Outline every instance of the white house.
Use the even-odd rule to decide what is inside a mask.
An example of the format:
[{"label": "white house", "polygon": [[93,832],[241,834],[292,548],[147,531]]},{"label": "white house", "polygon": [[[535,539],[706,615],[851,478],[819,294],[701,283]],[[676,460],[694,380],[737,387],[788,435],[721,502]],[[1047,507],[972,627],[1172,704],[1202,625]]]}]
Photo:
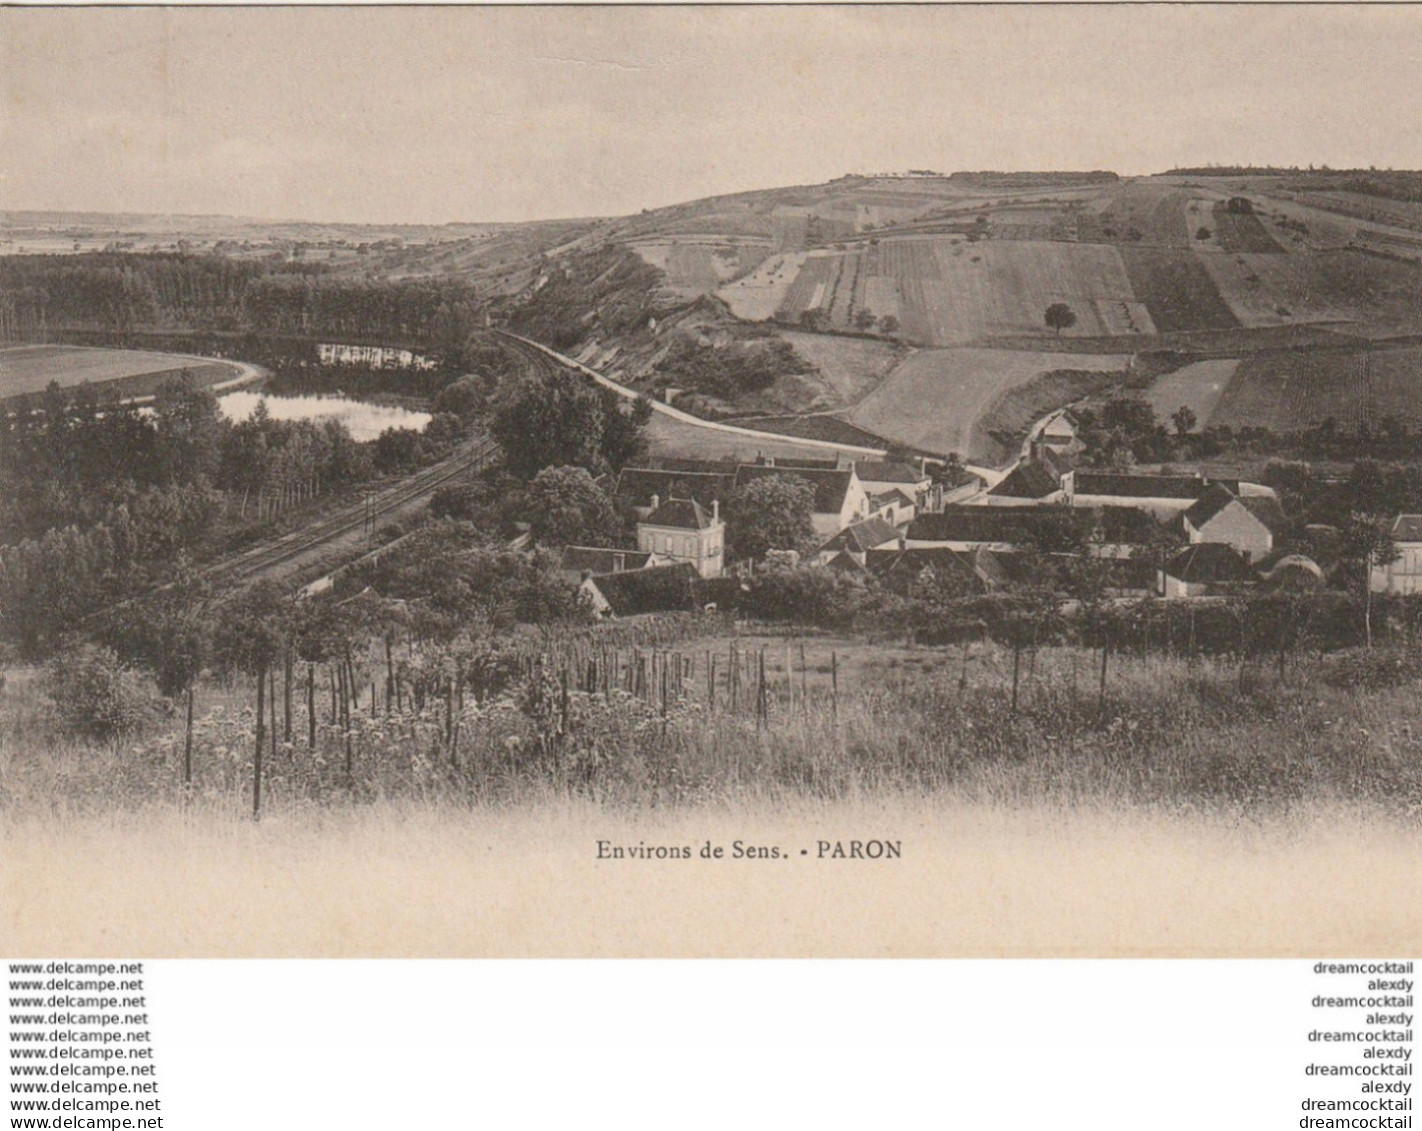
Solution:
[{"label": "white house", "polygon": [[1272,551],[1275,534],[1283,529],[1284,517],[1276,499],[1269,496],[1238,496],[1221,485],[1214,484],[1182,515],[1184,528],[1190,543],[1221,543],[1231,546],[1251,562],[1259,561]]},{"label": "white house", "polygon": [[689,563],[702,578],[721,577],[724,565],[725,525],[719,514],[719,501],[713,500],[709,515],[696,500],[671,498],[663,502],[653,495],[653,510],[637,524],[638,550],[674,563]]},{"label": "white house", "polygon": [[1391,529],[1391,536],[1398,555],[1397,560],[1386,565],[1371,567],[1369,583],[1371,591],[1398,594],[1410,594],[1422,592],[1422,515],[1403,514],[1396,519]]}]

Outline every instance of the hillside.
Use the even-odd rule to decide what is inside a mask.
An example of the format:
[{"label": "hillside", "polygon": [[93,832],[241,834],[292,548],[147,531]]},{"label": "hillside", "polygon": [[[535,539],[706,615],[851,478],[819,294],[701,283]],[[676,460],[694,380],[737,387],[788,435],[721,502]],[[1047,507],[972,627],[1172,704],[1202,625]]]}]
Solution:
[{"label": "hillside", "polygon": [[[864,176],[718,196],[610,219],[383,228],[199,218],[8,214],[0,216],[0,251],[173,248],[290,267],[301,260],[330,279],[379,285],[456,282],[471,289],[483,320],[506,325],[703,416],[774,418],[833,414],[907,445],[928,436],[969,438],[984,403],[1048,372],[1096,367],[1061,354],[1114,359],[1167,348],[1182,361],[1235,363],[1263,352],[1269,362],[1230,368],[1232,388],[1225,394],[1218,368],[1186,372],[1155,399],[1194,398],[1230,426],[1282,427],[1316,418],[1274,389],[1297,374],[1290,397],[1307,396],[1320,346],[1348,354],[1327,373],[1380,372],[1390,384],[1380,393],[1329,378],[1328,414],[1344,423],[1393,416],[1422,421],[1422,403],[1413,405],[1412,353],[1399,353],[1379,369],[1362,361],[1363,350],[1408,345],[1422,330],[1422,181],[1416,174],[1199,168],[1130,180],[1107,173],[928,173]],[[1048,328],[1044,312],[1058,303],[1070,309],[1069,325]],[[995,349],[1012,351],[1009,360],[968,373]],[[928,428],[916,415],[926,403],[947,424]],[[884,385],[919,391],[874,397]],[[941,388],[931,376],[939,371],[957,375]]]}]

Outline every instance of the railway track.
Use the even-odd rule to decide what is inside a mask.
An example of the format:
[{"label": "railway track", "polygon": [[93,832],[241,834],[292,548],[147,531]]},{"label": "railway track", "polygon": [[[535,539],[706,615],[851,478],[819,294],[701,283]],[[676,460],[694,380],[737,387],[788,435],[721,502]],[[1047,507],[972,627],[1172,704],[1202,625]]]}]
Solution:
[{"label": "railway track", "polygon": [[292,532],[275,543],[260,546],[231,557],[209,568],[208,576],[234,581],[255,580],[295,560],[319,551],[357,532],[375,528],[380,520],[432,494],[440,488],[486,466],[497,452],[497,446],[491,438],[481,437],[457,454],[400,482],[384,491],[343,509],[338,513]]}]

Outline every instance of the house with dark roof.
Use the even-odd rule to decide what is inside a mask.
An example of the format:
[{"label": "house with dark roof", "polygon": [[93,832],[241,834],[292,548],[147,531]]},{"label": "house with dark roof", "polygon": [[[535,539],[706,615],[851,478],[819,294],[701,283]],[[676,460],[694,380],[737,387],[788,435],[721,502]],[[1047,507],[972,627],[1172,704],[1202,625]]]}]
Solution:
[{"label": "house with dark roof", "polygon": [[616,548],[573,546],[564,546],[561,553],[560,571],[568,580],[579,582],[589,575],[617,573],[633,570],[638,570],[665,563],[658,560],[652,553]]},{"label": "house with dark roof", "polygon": [[1258,578],[1248,563],[1233,547],[1222,543],[1201,542],[1189,545],[1166,561],[1158,574],[1157,582],[1161,595],[1166,598],[1188,598],[1237,592],[1255,583]]},{"label": "house with dark roof", "polygon": [[719,502],[713,500],[709,512],[694,499],[672,498],[662,501],[653,495],[654,508],[637,523],[638,549],[665,560],[690,563],[702,578],[720,577],[724,569],[725,523],[720,517]]},{"label": "house with dark roof", "polygon": [[871,495],[881,494],[896,489],[900,490],[917,504],[921,504],[927,497],[932,484],[931,477],[921,469],[900,461],[855,460],[854,468],[865,490]]},{"label": "house with dark roof", "polygon": [[624,468],[618,477],[614,495],[618,503],[644,518],[664,499],[675,498],[692,499],[708,510],[717,502],[725,504],[735,487],[735,465],[714,472],[661,468]]},{"label": "house with dark roof", "polygon": [[865,566],[868,572],[893,592],[906,596],[915,585],[940,581],[961,590],[965,596],[983,595],[990,590],[989,582],[976,568],[976,551],[958,551],[942,547],[897,550],[871,550],[866,554]]},{"label": "house with dark roof", "polygon": [[590,599],[596,612],[604,618],[625,618],[658,613],[693,611],[700,607],[698,600],[699,575],[690,563],[680,562],[667,565],[609,574],[591,575],[582,581],[580,588]]},{"label": "house with dark roof", "polygon": [[848,554],[863,566],[868,551],[889,548],[900,548],[901,538],[898,530],[884,519],[877,517],[871,517],[861,522],[852,524],[816,548],[814,560],[824,563],[842,553]]},{"label": "house with dark roof", "polygon": [[869,497],[853,468],[841,469],[785,467],[780,466],[743,464],[737,467],[735,478],[736,490],[760,479],[772,477],[793,477],[809,484],[814,492],[812,521],[816,534],[822,538],[828,538],[853,523],[869,517]]},{"label": "house with dark roof", "polygon": [[896,488],[890,491],[871,495],[869,502],[871,517],[878,517],[896,527],[907,525],[917,515],[918,504],[901,490]]},{"label": "house with dark roof", "polygon": [[1177,516],[1194,504],[1207,490],[1209,482],[1198,475],[1150,475],[1096,471],[1077,468],[1062,476],[1062,485],[1065,496],[1072,506],[1127,505],[1150,511],[1161,519]]},{"label": "house with dark roof", "polygon": [[1369,587],[1374,592],[1409,594],[1422,592],[1422,515],[1404,514],[1396,518],[1389,531],[1398,556],[1395,561],[1382,565],[1375,565],[1370,568]]},{"label": "house with dark roof", "polygon": [[1060,482],[1044,462],[1033,460],[1019,463],[1007,476],[987,492],[987,502],[991,505],[1023,505],[1056,502],[1064,496]]},{"label": "house with dark roof", "polygon": [[1284,531],[1286,519],[1276,499],[1269,496],[1239,496],[1221,484],[1215,482],[1182,515],[1183,526],[1190,543],[1225,543],[1238,550],[1247,561],[1255,561],[1266,557],[1273,549],[1275,535]]},{"label": "house with dark roof", "polygon": [[962,550],[985,548],[1008,550],[1031,544],[1051,551],[1066,542],[1087,539],[1095,516],[1060,506],[994,506],[960,505],[917,516],[905,531],[906,547],[911,548],[938,546]]}]

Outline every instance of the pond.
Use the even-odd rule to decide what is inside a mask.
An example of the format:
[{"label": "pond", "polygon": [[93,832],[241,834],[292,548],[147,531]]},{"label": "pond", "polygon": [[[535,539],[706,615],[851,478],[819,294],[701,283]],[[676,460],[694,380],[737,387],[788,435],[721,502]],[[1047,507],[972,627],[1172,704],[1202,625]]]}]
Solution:
[{"label": "pond", "polygon": [[233,421],[246,420],[261,401],[265,401],[271,417],[278,420],[306,420],[321,421],[332,419],[343,421],[355,441],[371,441],[388,428],[422,430],[431,418],[430,414],[355,400],[341,396],[276,396],[244,391],[238,391],[219,397],[219,403],[224,414]]}]

